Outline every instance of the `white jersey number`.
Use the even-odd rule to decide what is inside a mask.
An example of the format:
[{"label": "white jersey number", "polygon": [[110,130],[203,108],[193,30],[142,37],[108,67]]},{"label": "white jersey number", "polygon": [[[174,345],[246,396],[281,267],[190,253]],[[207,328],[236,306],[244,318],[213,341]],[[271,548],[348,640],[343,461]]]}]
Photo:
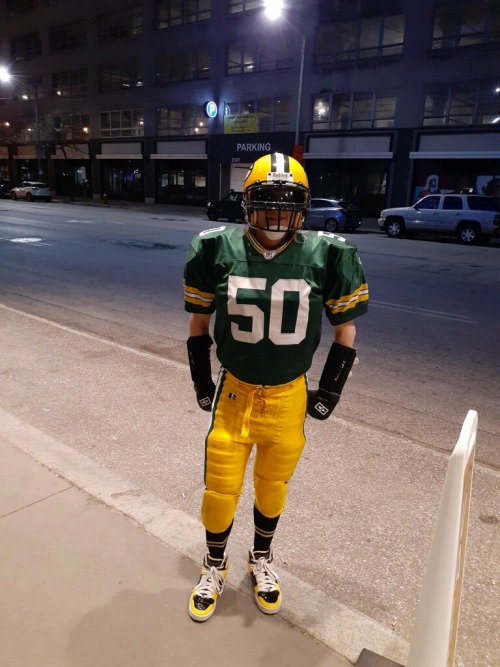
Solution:
[{"label": "white jersey number", "polygon": [[[302,279],[279,279],[273,286],[271,292],[271,304],[268,336],[271,341],[277,345],[290,345],[300,343],[306,335],[309,312],[309,302],[310,286]],[[237,293],[239,289],[266,290],[267,278],[249,278],[237,276],[230,276],[228,282],[228,314],[244,316],[250,318],[252,323],[250,331],[242,330],[236,322],[231,322],[231,331],[234,339],[245,343],[257,343],[265,337],[265,313],[257,304],[237,303]],[[294,331],[286,333],[282,331],[285,292],[298,294],[299,302]]]}]

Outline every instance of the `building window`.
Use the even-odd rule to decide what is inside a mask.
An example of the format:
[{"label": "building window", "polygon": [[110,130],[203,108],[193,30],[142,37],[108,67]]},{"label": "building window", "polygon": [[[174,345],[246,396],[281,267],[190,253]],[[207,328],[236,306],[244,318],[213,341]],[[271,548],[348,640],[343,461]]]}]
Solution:
[{"label": "building window", "polygon": [[202,105],[186,105],[164,108],[158,108],[156,117],[157,133],[160,136],[194,136],[207,134],[207,119],[204,114]]},{"label": "building window", "polygon": [[41,40],[40,32],[36,32],[19,36],[11,39],[10,42],[10,52],[12,61],[19,60],[26,60],[42,55]]},{"label": "building window", "polygon": [[156,27],[160,29],[167,28],[177,25],[209,19],[211,16],[211,0],[156,0]]},{"label": "building window", "polygon": [[275,45],[271,44],[259,45],[253,39],[247,43],[241,40],[228,43],[227,53],[226,70],[227,75],[234,75],[247,74],[256,72],[285,70],[293,68],[293,55],[291,45],[287,44]]},{"label": "building window", "polygon": [[379,92],[336,94],[323,95],[315,97],[313,103],[313,116],[311,130],[338,130],[391,128],[394,124],[396,97],[392,92]]},{"label": "building window", "polygon": [[15,87],[15,94],[13,95],[14,99],[21,100],[26,102],[30,100],[40,99],[44,97],[42,77],[40,76],[26,78],[20,77],[17,81]]},{"label": "building window", "polygon": [[70,98],[78,98],[86,95],[88,87],[88,77],[86,69],[78,69],[52,73],[52,96]]},{"label": "building window", "polygon": [[9,13],[18,14],[23,14],[34,10],[38,8],[41,4],[40,0],[7,0],[7,9]]},{"label": "building window", "polygon": [[224,108],[226,116],[233,116],[249,114],[258,114],[259,118],[259,132],[266,132],[289,131],[290,127],[290,99],[281,97],[278,99],[267,98],[251,101],[225,102]]},{"label": "building window", "polygon": [[433,31],[432,49],[436,50],[462,47],[500,41],[500,5],[499,1],[479,0],[439,0],[436,8]]},{"label": "building window", "polygon": [[259,132],[289,131],[290,127],[290,100],[282,98],[278,99],[273,99],[262,99],[257,101],[257,111],[259,114]]},{"label": "building window", "polygon": [[137,137],[144,136],[144,113],[142,109],[133,109],[129,110],[109,111],[100,113],[100,136],[103,138],[118,137]]},{"label": "building window", "polygon": [[162,54],[157,57],[156,68],[156,80],[158,85],[163,86],[171,83],[175,83],[184,81],[199,80],[208,78],[210,69],[210,56],[207,48],[201,48],[194,51],[187,51],[179,53]]},{"label": "building window", "polygon": [[228,0],[228,12],[232,14],[233,13],[238,13],[262,8],[262,0]]},{"label": "building window", "polygon": [[495,80],[484,82],[454,83],[443,86],[429,86],[426,90],[422,126],[464,126],[496,124],[500,124],[500,87]]},{"label": "building window", "polygon": [[57,115],[57,113],[52,117],[53,135],[58,143],[62,143],[66,141],[88,139],[90,135],[89,114],[65,114]]},{"label": "building window", "polygon": [[84,20],[76,22],[70,23],[50,28],[49,35],[50,49],[51,53],[63,52],[72,49],[85,45],[87,36],[86,31],[86,22]]},{"label": "building window", "polygon": [[70,131],[72,140],[79,139],[89,139],[91,132],[90,128],[89,115],[87,114],[71,114],[70,119]]},{"label": "building window", "polygon": [[399,15],[362,18],[354,21],[343,22],[319,26],[316,37],[315,48],[315,61],[317,65],[326,65],[348,61],[361,61],[366,59],[383,58],[401,55],[403,47],[404,33],[404,15]]},{"label": "building window", "polygon": [[143,83],[142,68],[141,63],[135,62],[127,64],[101,66],[99,73],[99,91],[104,92],[122,90],[128,90],[133,88],[142,87]]},{"label": "building window", "polygon": [[136,5],[125,9],[97,16],[97,37],[99,42],[103,42],[128,37],[142,33],[143,29],[142,7]]}]

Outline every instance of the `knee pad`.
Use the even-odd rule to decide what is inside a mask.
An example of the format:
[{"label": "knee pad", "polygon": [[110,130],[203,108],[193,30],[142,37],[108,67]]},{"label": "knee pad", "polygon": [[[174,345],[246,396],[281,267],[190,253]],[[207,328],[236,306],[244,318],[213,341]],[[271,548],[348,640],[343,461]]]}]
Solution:
[{"label": "knee pad", "polygon": [[227,529],[233,520],[239,497],[239,495],[220,494],[216,492],[205,489],[202,502],[201,515],[202,522],[206,530],[215,533],[220,533]]},{"label": "knee pad", "polygon": [[271,481],[255,476],[254,478],[255,498],[255,502],[258,509],[263,515],[269,518],[275,517],[281,514],[285,505],[288,486],[286,482],[282,481]]}]

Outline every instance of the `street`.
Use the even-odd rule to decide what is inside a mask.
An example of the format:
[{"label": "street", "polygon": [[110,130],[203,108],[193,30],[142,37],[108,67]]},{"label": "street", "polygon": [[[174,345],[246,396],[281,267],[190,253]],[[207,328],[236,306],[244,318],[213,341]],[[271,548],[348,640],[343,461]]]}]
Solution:
[{"label": "street", "polygon": [[[465,247],[449,242],[391,240],[381,233],[351,233],[362,257],[371,291],[370,313],[359,320],[357,344],[360,359],[332,421],[307,425],[309,445],[290,490],[288,511],[276,537],[279,563],[300,578],[408,640],[447,462],[468,409],[478,410],[479,426],[466,577],[458,653],[467,667],[494,665],[494,625],[498,607],[495,594],[495,547],[498,543],[499,387],[498,247]],[[196,518],[202,489],[202,444],[207,418],[195,405],[186,365],[185,346],[187,319],[181,298],[182,268],[190,237],[211,225],[200,212],[161,209],[157,211],[1,201],[0,208],[0,326],[5,343],[0,358],[0,407]],[[251,494],[246,490],[238,511],[233,539],[244,544],[250,534]],[[329,328],[325,320],[323,339],[309,377],[317,382],[329,344]]]},{"label": "street", "polygon": [[[500,393],[500,309],[498,303],[499,247],[463,247],[454,242],[390,239],[380,233],[359,233],[345,236],[357,244],[368,279],[371,295],[369,314],[358,321],[357,345],[360,362],[348,387],[349,400],[343,400],[335,413],[350,420],[401,435],[437,450],[449,450],[468,408],[479,411],[478,460],[497,469],[500,465],[498,397]],[[0,204],[0,295],[2,303],[185,363],[186,322],[182,299],[182,269],[190,238],[197,232],[214,225],[205,219],[203,210],[194,209],[140,213],[122,208],[16,203],[4,200]],[[318,380],[330,339],[329,326],[325,318],[323,339],[310,374],[312,381]],[[39,242],[13,242],[13,240],[39,238]]]}]

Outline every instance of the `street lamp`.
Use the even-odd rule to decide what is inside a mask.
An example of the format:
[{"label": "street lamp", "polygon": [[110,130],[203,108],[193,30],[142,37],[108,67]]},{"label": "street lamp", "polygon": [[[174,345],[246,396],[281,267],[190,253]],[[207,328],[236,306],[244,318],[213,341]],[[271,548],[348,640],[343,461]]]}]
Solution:
[{"label": "street lamp", "polygon": [[[38,85],[36,81],[28,81],[28,86],[32,86],[34,90],[34,102],[35,120],[36,142],[35,146],[37,162],[38,179],[41,181],[43,176],[41,164],[41,136],[39,112],[38,97]],[[0,66],[0,83],[14,83],[14,78],[4,66]],[[30,95],[21,95],[22,99],[30,99]]]},{"label": "street lamp", "polygon": [[[304,65],[305,54],[306,36],[294,25],[289,23],[288,25],[296,32],[297,32],[301,39],[301,48],[300,63],[299,78],[297,96],[296,124],[295,127],[295,146],[299,146],[300,122],[303,87]],[[264,12],[267,18],[273,21],[282,17],[284,6],[283,0],[264,0]]]}]

